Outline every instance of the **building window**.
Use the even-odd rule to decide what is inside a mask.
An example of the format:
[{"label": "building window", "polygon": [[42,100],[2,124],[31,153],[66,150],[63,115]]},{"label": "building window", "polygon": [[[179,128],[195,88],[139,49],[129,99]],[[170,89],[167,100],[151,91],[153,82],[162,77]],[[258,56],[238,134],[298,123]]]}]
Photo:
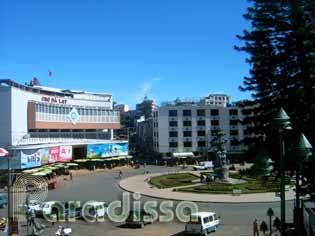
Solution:
[{"label": "building window", "polygon": [[191,110],[183,110],[183,116],[191,116]]},{"label": "building window", "polygon": [[201,131],[197,131],[197,136],[201,137],[199,136],[205,136],[206,134],[207,133],[203,130]]},{"label": "building window", "polygon": [[178,137],[178,133],[175,131],[170,131],[169,133],[169,137]]},{"label": "building window", "polygon": [[211,112],[211,116],[218,116],[219,114],[219,110],[217,109],[212,109]]},{"label": "building window", "polygon": [[183,121],[183,126],[192,126],[192,122],[190,121]]},{"label": "building window", "polygon": [[184,131],[183,134],[184,137],[191,137],[192,136],[192,132],[190,131]]},{"label": "building window", "polygon": [[235,136],[239,135],[238,134],[238,130],[230,130],[230,135]]},{"label": "building window", "polygon": [[184,142],[184,147],[192,147],[192,142]]},{"label": "building window", "polygon": [[169,110],[169,116],[172,117],[176,117],[177,115],[177,110]]},{"label": "building window", "polygon": [[197,126],[205,126],[206,124],[205,120],[198,120],[197,122]]},{"label": "building window", "polygon": [[197,112],[197,116],[205,116],[205,110],[203,109],[198,109]]},{"label": "building window", "polygon": [[177,121],[169,121],[169,126],[172,127],[177,127],[178,125],[177,126]]},{"label": "building window", "polygon": [[231,109],[230,111],[229,109],[229,114],[232,115],[238,115],[238,110],[236,109]]},{"label": "building window", "polygon": [[230,125],[238,125],[238,120],[230,120]]},{"label": "building window", "polygon": [[178,143],[176,142],[169,142],[169,147],[171,148],[178,147]]},{"label": "building window", "polygon": [[211,120],[211,125],[216,126],[220,125],[219,124],[219,120]]},{"label": "building window", "polygon": [[198,141],[198,147],[205,147],[206,146],[206,142],[204,141]]}]

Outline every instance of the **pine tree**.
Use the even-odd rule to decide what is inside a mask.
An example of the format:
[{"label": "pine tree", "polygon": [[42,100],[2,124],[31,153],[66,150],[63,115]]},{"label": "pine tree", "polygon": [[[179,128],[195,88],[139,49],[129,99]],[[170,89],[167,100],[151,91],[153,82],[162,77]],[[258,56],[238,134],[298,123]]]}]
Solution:
[{"label": "pine tree", "polygon": [[[241,91],[251,92],[253,100],[244,102],[244,111],[248,116],[243,122],[251,127],[245,132],[249,137],[243,141],[252,145],[251,153],[257,153],[258,147],[267,146],[273,157],[279,157],[278,146],[271,123],[273,117],[280,107],[284,108],[291,118],[292,126],[296,133],[304,133],[315,147],[315,41],[315,0],[249,0],[251,5],[244,16],[251,24],[251,30],[245,30],[242,35],[237,37],[245,44],[235,48],[248,54],[247,62],[251,65],[249,76],[244,78],[243,86],[240,87]],[[306,164],[302,170],[303,180],[302,193],[311,195],[311,200],[315,200],[315,174],[313,170],[315,163],[314,159],[310,163]],[[286,167],[292,170],[297,160],[293,158],[289,160],[287,155]],[[276,167],[278,159],[274,158]]]},{"label": "pine tree", "polygon": [[315,39],[314,35],[315,29],[315,1],[307,0],[250,0],[251,5],[244,16],[247,20],[251,22],[251,30],[245,30],[242,35],[237,37],[245,44],[241,46],[235,48],[248,54],[247,62],[251,65],[249,76],[244,78],[243,86],[239,87],[243,91],[247,91],[251,92],[253,100],[244,102],[244,111],[253,115],[247,117],[243,123],[253,125],[246,132],[252,135],[244,141],[255,146],[262,142],[270,146],[274,145],[274,139],[272,133],[271,120],[277,110],[282,107],[286,110],[291,117],[295,130],[303,132],[309,137],[311,141],[314,141],[315,125],[312,121],[315,117],[314,113],[315,67]]}]

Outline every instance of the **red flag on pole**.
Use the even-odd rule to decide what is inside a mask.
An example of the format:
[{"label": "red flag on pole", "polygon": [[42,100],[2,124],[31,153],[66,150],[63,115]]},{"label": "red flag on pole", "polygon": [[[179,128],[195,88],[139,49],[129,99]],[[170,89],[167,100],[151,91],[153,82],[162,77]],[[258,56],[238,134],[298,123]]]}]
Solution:
[{"label": "red flag on pole", "polygon": [[0,148],[0,157],[9,157],[9,155],[8,151],[4,150],[6,149]]}]

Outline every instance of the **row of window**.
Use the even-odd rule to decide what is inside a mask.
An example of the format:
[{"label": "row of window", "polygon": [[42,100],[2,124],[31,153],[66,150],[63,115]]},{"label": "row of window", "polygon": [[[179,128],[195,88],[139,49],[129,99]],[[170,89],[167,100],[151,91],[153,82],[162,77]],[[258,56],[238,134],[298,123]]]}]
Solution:
[{"label": "row of window", "polygon": [[[71,107],[60,106],[56,106],[48,104],[44,104],[36,103],[36,112],[52,114],[67,115],[70,113],[73,108]],[[105,108],[81,108],[77,107],[76,109],[79,115],[92,116],[110,116],[108,115],[114,116],[118,116],[118,111],[110,110],[109,110]]]},{"label": "row of window", "polygon": [[[205,137],[206,135],[206,131],[202,130],[203,131],[197,131],[197,136],[200,137]],[[192,131],[184,131],[183,133],[183,137],[192,137]],[[170,131],[169,133],[169,137],[178,137],[178,132],[176,131]],[[238,136],[239,134],[238,130],[230,130],[230,135],[233,136]],[[211,136],[216,136],[218,132],[217,130],[212,130],[211,132]]]},{"label": "row of window", "polygon": [[[237,146],[241,143],[237,140],[231,140],[230,143],[231,146]],[[206,147],[206,141],[198,141],[197,144],[198,147]],[[174,148],[178,147],[178,142],[169,142],[169,146],[170,148]],[[183,141],[183,146],[186,147],[192,147],[192,142],[190,141],[185,141],[184,143]]]},{"label": "row of window", "polygon": [[[172,127],[177,127],[178,125],[178,121],[169,121],[169,126]],[[197,121],[197,126],[205,126],[206,124],[205,120],[201,120]],[[187,127],[188,126],[192,126],[192,121],[183,121],[183,126]],[[211,125],[215,126],[219,125],[219,120],[211,120]]]},{"label": "row of window", "polygon": [[[204,120],[198,120],[197,122],[197,126],[206,126],[206,121]],[[177,127],[178,125],[178,121],[169,121],[169,126],[172,127]],[[186,127],[192,126],[192,121],[183,121],[183,126]],[[216,126],[216,125],[220,125],[220,124],[219,120],[211,120],[211,125]],[[238,125],[239,120],[230,120],[229,123],[231,125]]]},{"label": "row of window", "polygon": [[[205,116],[206,114],[206,110],[204,109],[197,109],[197,116]],[[182,110],[182,115],[185,116],[191,116],[192,114],[192,110],[186,109],[188,110]],[[219,109],[211,109],[210,112],[211,116],[218,116],[219,114]],[[169,116],[172,117],[176,117],[178,114],[178,110],[169,110]],[[238,110],[236,109],[230,109],[229,112],[230,115],[238,115]]]}]

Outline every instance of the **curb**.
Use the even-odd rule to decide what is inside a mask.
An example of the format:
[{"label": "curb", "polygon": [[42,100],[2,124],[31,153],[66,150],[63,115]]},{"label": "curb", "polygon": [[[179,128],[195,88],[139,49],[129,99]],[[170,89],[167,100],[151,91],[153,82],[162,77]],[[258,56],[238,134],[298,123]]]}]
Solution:
[{"label": "curb", "polygon": [[[272,203],[276,203],[280,202],[280,198],[279,200],[267,201],[254,201],[256,202],[250,201],[242,201],[238,202],[224,201],[208,201],[196,200],[192,200],[192,202],[203,203],[228,204],[233,204],[231,205],[238,204],[253,204]],[[158,196],[147,194],[148,193],[139,192],[144,196],[159,199],[169,200],[178,201],[190,201],[188,200],[184,200],[171,197],[173,196],[167,197]],[[122,186],[121,183],[122,179],[118,184],[119,188],[123,190],[131,193],[135,193],[135,191],[133,191]],[[286,202],[290,202],[295,200],[293,199],[295,198],[286,200]],[[139,174],[138,176],[140,176]]]}]

